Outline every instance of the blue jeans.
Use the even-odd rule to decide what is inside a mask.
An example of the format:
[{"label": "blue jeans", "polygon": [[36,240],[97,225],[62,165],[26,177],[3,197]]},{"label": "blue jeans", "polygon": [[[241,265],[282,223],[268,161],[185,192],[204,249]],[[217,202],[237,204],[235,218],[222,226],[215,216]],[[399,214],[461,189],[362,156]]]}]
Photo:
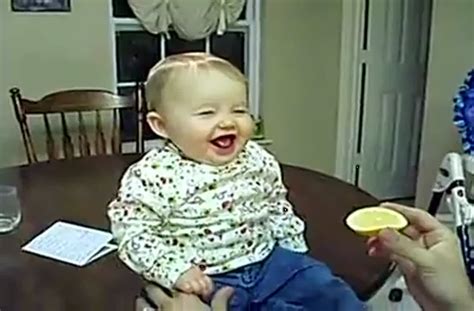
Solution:
[{"label": "blue jeans", "polygon": [[225,286],[230,286],[234,288],[234,294],[229,306],[231,310],[273,310],[277,311],[282,310],[291,310],[353,311],[366,310],[365,304],[358,299],[356,295],[346,283],[332,274],[326,265],[304,254],[293,252],[277,246],[265,260],[226,273],[211,276],[214,282],[216,291]]}]

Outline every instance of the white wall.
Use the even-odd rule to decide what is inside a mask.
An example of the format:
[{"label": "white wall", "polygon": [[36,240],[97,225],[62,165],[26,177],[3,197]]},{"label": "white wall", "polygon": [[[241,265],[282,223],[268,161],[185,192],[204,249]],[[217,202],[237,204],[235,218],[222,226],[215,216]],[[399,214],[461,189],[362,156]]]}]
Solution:
[{"label": "white wall", "polygon": [[282,162],[301,166],[332,174],[335,168],[339,77],[339,67],[342,20],[342,0],[265,0],[262,40],[263,44],[263,76],[262,91],[265,132],[273,142],[271,149]]},{"label": "white wall", "polygon": [[8,93],[9,88],[16,86],[20,88],[25,97],[38,98],[48,93],[59,89],[89,87],[113,89],[113,66],[110,16],[108,0],[72,0],[72,13],[27,13],[11,12],[10,5],[10,0],[0,0],[0,7],[0,167],[18,164],[25,161],[23,146],[21,141],[18,127]]}]

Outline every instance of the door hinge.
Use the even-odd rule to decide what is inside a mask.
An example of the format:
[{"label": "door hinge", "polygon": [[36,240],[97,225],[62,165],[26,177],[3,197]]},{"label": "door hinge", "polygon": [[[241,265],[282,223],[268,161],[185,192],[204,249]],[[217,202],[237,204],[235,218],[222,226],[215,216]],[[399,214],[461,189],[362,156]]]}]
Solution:
[{"label": "door hinge", "polygon": [[354,178],[354,184],[357,188],[359,185],[360,172],[360,168],[361,168],[359,164],[357,164],[355,165]]}]

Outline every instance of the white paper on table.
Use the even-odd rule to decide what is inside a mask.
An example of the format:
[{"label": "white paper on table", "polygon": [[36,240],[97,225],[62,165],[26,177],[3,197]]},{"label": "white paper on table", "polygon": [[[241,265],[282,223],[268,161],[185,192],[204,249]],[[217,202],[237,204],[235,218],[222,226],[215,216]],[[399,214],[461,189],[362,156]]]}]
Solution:
[{"label": "white paper on table", "polygon": [[22,248],[23,251],[34,253],[49,258],[79,266],[83,266],[117,249],[117,245],[109,244],[113,237],[111,233],[100,230],[59,221],[58,221],[33,239]]}]

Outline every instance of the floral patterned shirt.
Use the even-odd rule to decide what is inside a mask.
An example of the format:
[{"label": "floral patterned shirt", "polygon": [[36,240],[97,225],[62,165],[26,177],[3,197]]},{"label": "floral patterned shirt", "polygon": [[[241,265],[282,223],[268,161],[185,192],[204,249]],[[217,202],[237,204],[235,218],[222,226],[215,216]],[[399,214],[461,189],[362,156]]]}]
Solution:
[{"label": "floral patterned shirt", "polygon": [[277,243],[282,247],[298,252],[307,252],[307,247],[304,237],[304,222],[294,214],[291,204],[286,199],[287,191],[283,184],[279,165],[276,159],[255,142],[250,141],[234,161],[224,166],[213,166],[197,163],[184,157],[171,145],[148,152],[141,160],[129,167],[123,177],[117,198],[109,204],[108,213],[112,231],[119,245],[118,252],[120,258],[125,264],[148,280],[156,282],[168,288],[172,288],[179,276],[194,265],[211,275],[226,272],[264,259]]}]

